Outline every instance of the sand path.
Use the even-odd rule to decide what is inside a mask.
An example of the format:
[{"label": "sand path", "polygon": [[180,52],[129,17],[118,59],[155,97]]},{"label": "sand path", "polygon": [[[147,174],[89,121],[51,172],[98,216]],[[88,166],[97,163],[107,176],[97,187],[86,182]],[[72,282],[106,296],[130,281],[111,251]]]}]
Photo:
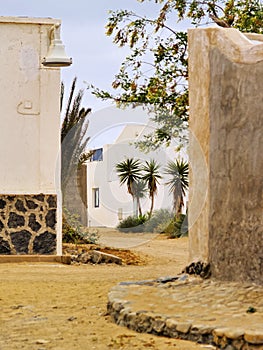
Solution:
[{"label": "sand path", "polygon": [[91,349],[156,349],[160,350],[173,349],[190,350],[208,348],[202,345],[145,334],[139,334],[114,324],[109,317],[105,315],[107,300],[107,295],[110,289],[119,282],[123,281],[148,279],[177,274],[187,263],[188,238],[176,240],[169,240],[164,237],[144,234],[121,234],[113,230],[100,229],[100,241],[104,244],[131,249],[139,254],[148,254],[148,264],[141,266],[95,265],[69,265],[36,263],[0,264],[1,285],[0,290],[0,350],[7,350],[24,349],[37,350],[52,349],[56,350]]}]

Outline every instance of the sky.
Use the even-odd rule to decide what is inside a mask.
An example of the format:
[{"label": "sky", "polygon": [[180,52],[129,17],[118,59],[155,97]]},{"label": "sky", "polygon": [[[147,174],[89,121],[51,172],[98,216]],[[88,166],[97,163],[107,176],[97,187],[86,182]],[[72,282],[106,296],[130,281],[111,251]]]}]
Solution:
[{"label": "sky", "polygon": [[[107,90],[111,89],[111,83],[118,72],[120,66],[125,57],[128,53],[128,49],[119,47],[112,43],[112,38],[105,35],[105,26],[107,22],[108,15],[109,10],[123,9],[130,10],[142,15],[147,15],[148,18],[156,18],[160,5],[155,4],[154,0],[141,3],[135,0],[47,0],[43,1],[39,0],[0,0],[1,16],[10,16],[47,17],[61,19],[61,38],[65,47],[67,55],[72,58],[73,64],[69,67],[61,68],[61,77],[65,84],[66,97],[69,91],[72,80],[76,76],[78,80],[78,88],[86,88],[88,84],[92,84],[99,88]],[[146,113],[141,111],[137,112],[129,113],[122,111],[122,115],[118,110],[117,117],[113,116],[115,113],[111,106],[111,102],[103,102],[94,96],[86,89],[83,100],[83,105],[92,109],[92,115],[89,122],[92,124],[91,129],[97,130],[100,137],[104,128],[109,135],[109,119],[113,118],[112,125],[112,134],[114,139],[121,127],[117,127],[124,122],[138,122],[139,119],[145,120],[145,115],[140,117],[140,114]],[[91,139],[98,141],[97,134],[93,134]],[[95,142],[96,146],[104,142],[104,140],[100,142]],[[104,109],[104,113],[100,112]]]},{"label": "sky", "polygon": [[[154,2],[139,3],[135,0],[73,0],[47,0],[43,1],[39,0],[0,0],[1,16],[13,16],[46,17],[62,19],[61,36],[68,56],[72,57],[73,63],[71,67],[61,69],[62,79],[68,88],[74,77],[77,76],[78,80],[78,88],[84,88],[87,86],[85,82],[92,84],[100,88],[110,89],[112,81],[128,51],[117,47],[116,45],[112,43],[112,38],[105,35],[105,26],[107,22],[108,14],[108,10],[125,9],[133,10],[141,14],[147,14],[147,16],[156,16],[158,7]],[[103,102],[88,94],[86,92],[85,97],[92,110],[96,111],[110,104]]]}]

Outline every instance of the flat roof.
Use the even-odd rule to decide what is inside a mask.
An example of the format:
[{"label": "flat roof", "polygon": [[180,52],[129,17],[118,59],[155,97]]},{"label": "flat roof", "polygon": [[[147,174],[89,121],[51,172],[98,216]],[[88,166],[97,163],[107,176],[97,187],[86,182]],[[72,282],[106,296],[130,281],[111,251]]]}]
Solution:
[{"label": "flat roof", "polygon": [[6,23],[29,24],[52,24],[61,23],[61,20],[48,17],[46,18],[36,17],[18,16],[19,17],[11,16],[0,16],[0,23]]}]

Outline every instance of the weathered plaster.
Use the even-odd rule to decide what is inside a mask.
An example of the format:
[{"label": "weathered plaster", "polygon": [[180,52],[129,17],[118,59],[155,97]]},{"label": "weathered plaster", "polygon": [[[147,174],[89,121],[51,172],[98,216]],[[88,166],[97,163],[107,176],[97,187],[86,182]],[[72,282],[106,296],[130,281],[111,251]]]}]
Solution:
[{"label": "weathered plaster", "polygon": [[[256,36],[247,36],[258,42],[252,42],[236,30],[232,29],[209,28],[189,31],[190,63],[189,71],[190,77],[190,124],[191,132],[196,138],[203,152],[207,165],[207,169],[199,168],[200,162],[196,156],[193,141],[190,146],[190,159],[192,170],[190,198],[194,198],[193,194],[199,182],[193,182],[194,176],[201,177],[208,171],[207,191],[208,195],[198,218],[191,221],[190,235],[190,260],[198,259],[210,262],[213,276],[221,279],[251,281],[263,284],[263,244],[262,240],[263,228],[263,217],[262,213],[263,205],[263,145],[261,141],[263,128],[263,109],[261,101],[263,100],[263,48],[262,37]],[[196,216],[198,198],[190,204],[189,213],[190,219]]]}]

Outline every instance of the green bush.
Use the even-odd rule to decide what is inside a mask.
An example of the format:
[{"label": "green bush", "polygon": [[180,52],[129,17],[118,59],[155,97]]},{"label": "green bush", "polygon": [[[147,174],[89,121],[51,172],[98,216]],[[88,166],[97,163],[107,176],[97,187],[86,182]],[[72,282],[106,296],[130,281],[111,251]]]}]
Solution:
[{"label": "green bush", "polygon": [[138,216],[138,217],[134,216],[130,216],[126,218],[119,223],[117,227],[118,230],[122,232],[143,232],[144,230],[143,224],[146,222],[147,218],[148,217],[146,215]]},{"label": "green bush", "polygon": [[85,244],[96,244],[99,238],[97,230],[92,230],[91,232],[91,229],[82,225],[79,221],[79,216],[75,214],[71,214],[65,207],[63,210],[62,233],[62,240],[64,243]]},{"label": "green bush", "polygon": [[175,218],[173,213],[167,209],[161,209],[155,211],[150,219],[148,219],[148,215],[138,216],[140,217],[130,216],[121,221],[117,227],[118,230],[122,232],[135,232],[133,233],[142,232],[147,232],[162,233],[166,234],[171,238],[176,238],[183,237],[188,235],[188,221],[186,215],[182,214],[177,218]]},{"label": "green bush", "polygon": [[166,229],[166,233],[168,234],[170,238],[175,238],[184,237],[188,235],[188,219],[187,215],[183,214],[179,214],[181,215],[177,218],[172,220]]},{"label": "green bush", "polygon": [[154,211],[152,216],[149,220],[145,222],[144,227],[144,231],[147,232],[154,232],[161,233],[165,232],[166,228],[169,224],[173,218],[173,215],[171,211],[167,209],[160,209],[155,211]]}]

